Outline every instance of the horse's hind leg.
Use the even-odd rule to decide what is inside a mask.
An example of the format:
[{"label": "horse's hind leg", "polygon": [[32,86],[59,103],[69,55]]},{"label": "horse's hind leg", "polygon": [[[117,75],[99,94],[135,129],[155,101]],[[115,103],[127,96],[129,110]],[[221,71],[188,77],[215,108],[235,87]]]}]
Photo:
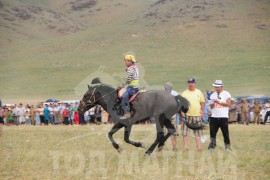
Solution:
[{"label": "horse's hind leg", "polygon": [[113,138],[113,134],[117,132],[119,130],[124,127],[124,125],[118,122],[118,123],[115,124],[109,132],[108,135],[108,137],[112,143],[113,147],[119,151],[120,153],[121,149],[120,151],[120,146],[115,142]]},{"label": "horse's hind leg", "polygon": [[172,124],[170,120],[167,119],[164,124],[165,125],[167,129],[167,133],[161,140],[158,146],[159,148],[164,146],[165,143],[168,138],[176,132],[175,128]]},{"label": "horse's hind leg", "polygon": [[161,115],[157,118],[154,119],[156,119],[156,123],[157,135],[156,140],[154,142],[146,152],[145,154],[150,155],[154,150],[156,146],[160,143],[161,139],[163,139],[164,138],[163,125],[164,124],[163,117],[164,119],[163,115]]},{"label": "horse's hind leg", "polygon": [[129,138],[130,136],[132,125],[128,126],[125,126],[124,138],[125,142],[130,144],[136,147],[138,147],[145,148],[145,147],[144,143],[131,141]]}]

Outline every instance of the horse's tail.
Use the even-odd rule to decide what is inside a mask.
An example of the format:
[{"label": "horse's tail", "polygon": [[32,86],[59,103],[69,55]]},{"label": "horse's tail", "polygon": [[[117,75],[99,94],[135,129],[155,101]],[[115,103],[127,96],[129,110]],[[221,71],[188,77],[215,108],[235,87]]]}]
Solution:
[{"label": "horse's tail", "polygon": [[[175,97],[180,106],[180,112],[178,113],[181,113],[181,111],[185,113],[189,110],[190,103],[189,102],[187,99],[179,95]],[[195,130],[200,130],[205,128],[205,126],[204,125],[192,124],[191,124],[187,121],[186,120],[186,124],[188,128]]]},{"label": "horse's tail", "polygon": [[185,113],[189,110],[189,108],[190,104],[188,100],[180,95],[179,95],[175,97],[176,99],[176,100],[180,106],[180,113],[181,111]]},{"label": "horse's tail", "polygon": [[205,129],[205,126],[204,125],[190,124],[186,119],[186,124],[188,128],[195,130],[200,130]]}]

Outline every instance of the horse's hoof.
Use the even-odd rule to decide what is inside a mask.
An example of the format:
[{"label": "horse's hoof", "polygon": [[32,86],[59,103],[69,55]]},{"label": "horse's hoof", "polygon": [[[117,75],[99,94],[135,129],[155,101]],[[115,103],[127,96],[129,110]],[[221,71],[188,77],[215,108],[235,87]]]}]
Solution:
[{"label": "horse's hoof", "polygon": [[119,154],[120,153],[121,154],[123,150],[120,146],[117,150]]},{"label": "horse's hoof", "polygon": [[150,157],[151,153],[147,152],[144,154],[144,157]]},{"label": "horse's hoof", "polygon": [[142,142],[141,144],[141,148],[146,149],[146,144]]},{"label": "horse's hoof", "polygon": [[162,151],[164,146],[160,146],[159,148],[158,146],[158,150],[159,152]]}]

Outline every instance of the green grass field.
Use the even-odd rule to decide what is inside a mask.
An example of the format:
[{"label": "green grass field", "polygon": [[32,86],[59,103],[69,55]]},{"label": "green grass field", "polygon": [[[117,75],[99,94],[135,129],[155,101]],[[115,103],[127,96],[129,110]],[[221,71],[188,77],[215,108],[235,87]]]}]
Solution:
[{"label": "green grass field", "polygon": [[[0,179],[158,179],[255,179],[266,180],[270,178],[269,170],[270,166],[270,152],[269,125],[264,126],[244,125],[230,125],[230,131],[233,153],[226,152],[223,147],[223,138],[219,130],[217,139],[218,145],[216,151],[210,154],[207,150],[209,138],[203,146],[203,152],[196,152],[193,136],[190,137],[190,151],[183,151],[182,140],[181,135],[177,139],[178,152],[172,152],[170,138],[167,142],[163,151],[159,152],[155,151],[150,157],[144,157],[145,150],[134,147],[125,143],[123,139],[123,132],[122,130],[115,134],[115,139],[124,150],[120,155],[112,146],[107,136],[107,133],[111,127],[111,125],[92,126],[71,126],[67,127],[61,126],[19,126],[1,127],[0,150],[0,157],[1,161],[0,174]],[[143,142],[149,147],[155,137],[155,129],[154,125],[135,125],[130,139]],[[204,134],[209,136],[209,130],[205,130]]]},{"label": "green grass field", "polygon": [[270,95],[269,77],[270,59],[270,26],[269,11],[270,3],[266,0],[243,0],[213,1],[207,0],[203,2],[197,1],[171,1],[167,0],[157,1],[147,1],[143,0],[133,1],[116,0],[90,1],[96,5],[84,5],[79,11],[72,8],[74,4],[78,7],[83,0],[36,1],[28,0],[14,1],[2,0],[0,4],[0,60],[1,64],[0,75],[0,94],[5,103],[40,101],[53,96],[58,99],[80,99],[82,93],[75,93],[76,86],[84,81],[84,86],[92,80],[85,79],[102,66],[105,74],[109,75],[122,73],[123,78],[124,66],[122,60],[123,54],[129,51],[134,52],[145,70],[144,80],[148,83],[150,89],[154,85],[161,85],[167,81],[174,82],[176,91],[182,92],[185,88],[185,82],[187,78],[192,76],[197,78],[199,88],[203,90],[210,89],[212,82],[216,79],[223,79],[227,90],[231,92],[233,96],[240,95]]}]

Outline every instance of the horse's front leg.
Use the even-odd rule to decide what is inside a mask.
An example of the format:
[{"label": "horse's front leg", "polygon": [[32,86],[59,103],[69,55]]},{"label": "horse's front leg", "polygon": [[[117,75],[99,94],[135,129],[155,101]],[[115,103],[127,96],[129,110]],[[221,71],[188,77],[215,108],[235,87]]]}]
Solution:
[{"label": "horse's front leg", "polygon": [[118,123],[115,124],[109,132],[108,135],[108,137],[112,143],[113,147],[120,153],[122,150],[118,144],[117,144],[113,138],[113,134],[120,130],[120,129],[124,127],[124,125],[118,122]]},{"label": "horse's front leg", "polygon": [[124,137],[125,142],[130,144],[136,147],[138,147],[145,148],[145,144],[141,142],[136,142],[132,141],[129,139],[131,131],[132,125],[127,125],[129,126],[125,126]]}]

